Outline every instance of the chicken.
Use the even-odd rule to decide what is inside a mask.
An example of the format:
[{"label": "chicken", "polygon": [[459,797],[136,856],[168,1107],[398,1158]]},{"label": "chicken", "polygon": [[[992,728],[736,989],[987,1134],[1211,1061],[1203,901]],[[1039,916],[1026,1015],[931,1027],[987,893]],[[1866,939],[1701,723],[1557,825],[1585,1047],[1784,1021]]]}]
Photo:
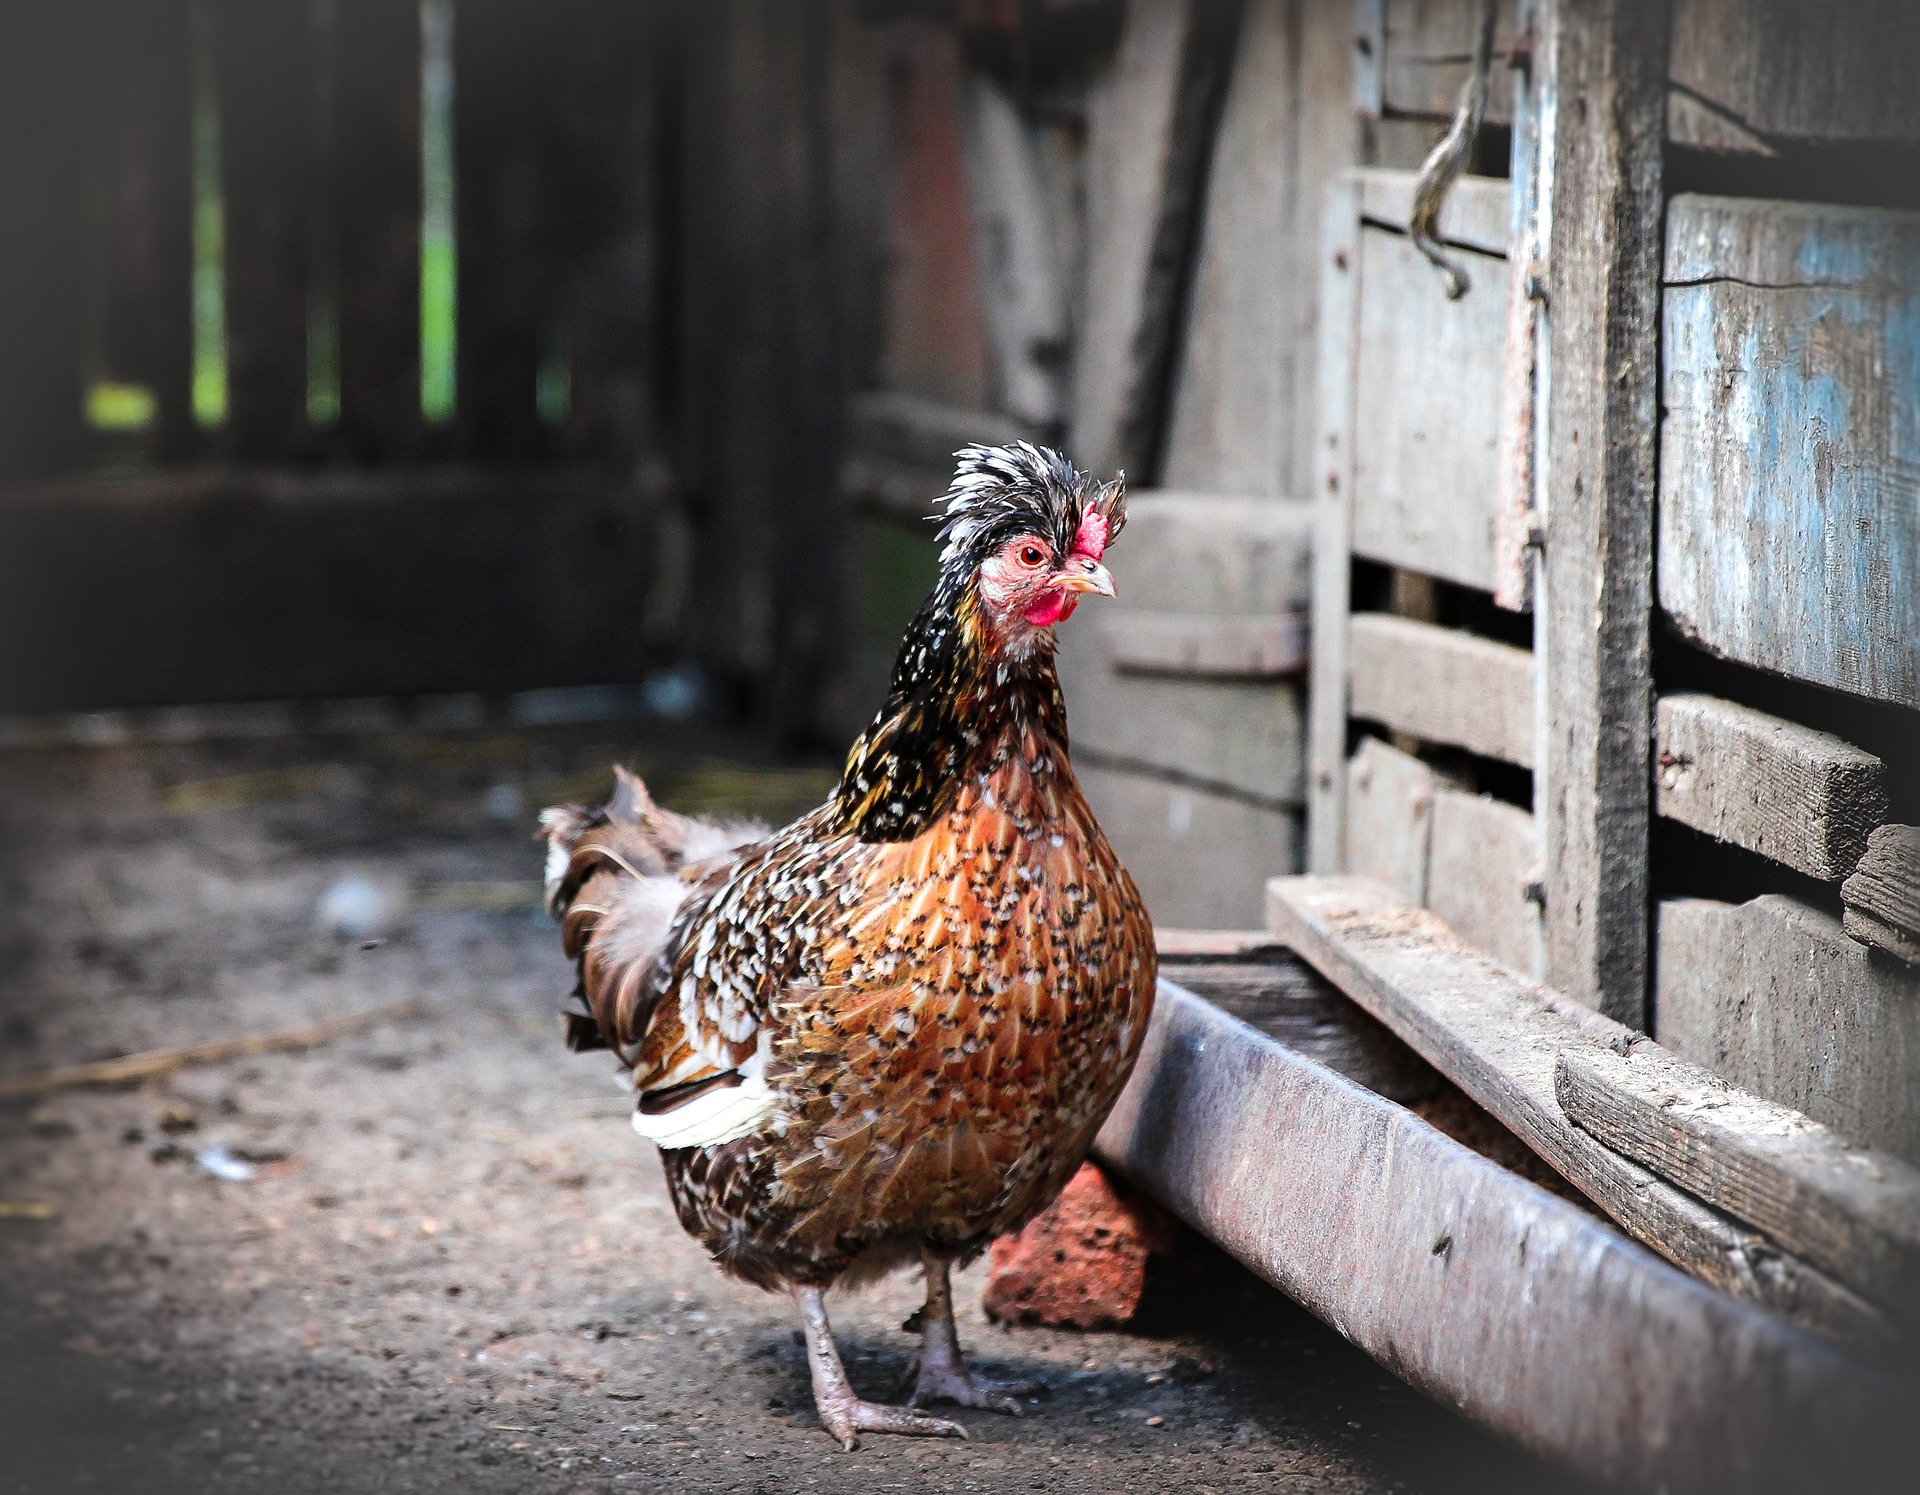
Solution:
[{"label": "chicken", "polygon": [[[548,902],[580,975],[568,1035],[575,1049],[610,1047],[632,1074],[635,1130],[658,1145],[678,1219],[728,1274],[793,1297],[803,1318],[817,1412],[824,1427],[849,1450],[862,1432],[966,1436],[960,1424],[915,1410],[938,1400],[1018,1414],[1017,1391],[974,1374],[960,1356],[948,1272],[1037,1215],[1075,1173],[1136,1060],[1153,1003],[1157,961],[1145,906],[1085,802],[1071,769],[1052,630],[1086,594],[1114,594],[1102,555],[1125,521],[1123,480],[1097,485],[1057,454],[1022,444],[965,448],[945,502],[939,582],[906,633],[884,705],[850,751],[840,784],[822,806],[777,833],[698,821],[663,809],[624,771],[607,806],[545,810]],[[920,1347],[907,1406],[865,1402],[852,1391],[832,1336],[823,1294],[918,1260],[926,1280]]]}]

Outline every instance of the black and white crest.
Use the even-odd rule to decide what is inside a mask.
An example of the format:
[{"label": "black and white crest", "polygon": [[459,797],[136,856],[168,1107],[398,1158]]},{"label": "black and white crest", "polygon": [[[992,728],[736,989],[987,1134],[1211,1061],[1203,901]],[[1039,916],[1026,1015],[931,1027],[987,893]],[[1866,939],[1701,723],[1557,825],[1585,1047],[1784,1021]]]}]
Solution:
[{"label": "black and white crest", "polygon": [[943,502],[941,569],[944,576],[959,578],[971,573],[1004,542],[1022,533],[1036,533],[1050,540],[1058,557],[1068,555],[1090,508],[1108,516],[1102,539],[1110,539],[1124,523],[1124,474],[1105,486],[1078,471],[1061,453],[1022,441],[1001,447],[971,445],[956,453],[957,471]]}]

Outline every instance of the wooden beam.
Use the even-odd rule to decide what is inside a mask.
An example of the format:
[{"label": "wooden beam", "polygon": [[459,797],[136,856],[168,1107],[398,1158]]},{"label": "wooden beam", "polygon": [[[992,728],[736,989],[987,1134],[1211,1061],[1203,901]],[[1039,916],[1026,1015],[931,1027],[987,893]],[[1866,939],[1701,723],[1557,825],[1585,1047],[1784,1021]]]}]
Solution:
[{"label": "wooden beam", "polygon": [[1545,818],[1547,971],[1554,986],[1628,1024],[1646,1021],[1649,881],[1652,547],[1658,417],[1659,309],[1663,153],[1669,12],[1666,0],[1593,0],[1552,6],[1544,45],[1534,53],[1539,84],[1559,101],[1543,121],[1541,148],[1553,161],[1546,271],[1549,312],[1545,470],[1545,556],[1537,610],[1543,614],[1543,696],[1554,705],[1537,801]]},{"label": "wooden beam", "polygon": [[1208,678],[1273,679],[1302,673],[1307,663],[1307,617],[1302,613],[1219,617],[1147,612],[1118,613],[1108,623],[1114,666],[1121,670]]},{"label": "wooden beam", "polygon": [[1886,808],[1885,768],[1880,759],[1834,736],[1728,701],[1693,693],[1662,697],[1656,707],[1657,813],[1765,856],[1812,877],[1833,882],[1846,876],[1860,860],[1870,830],[1878,824]]},{"label": "wooden beam", "polygon": [[1912,707],[1920,702],[1920,506],[1910,498],[1920,442],[1920,213],[1682,195],[1670,205],[1664,266],[1659,551],[1660,605],[1683,633],[1717,655],[1837,690]]},{"label": "wooden beam", "polygon": [[1920,963],[1920,826],[1888,825],[1877,828],[1868,838],[1866,851],[1853,874],[1842,884],[1843,928],[1853,938],[1878,947],[1911,964]]},{"label": "wooden beam", "polygon": [[1476,636],[1386,614],[1353,614],[1349,625],[1350,713],[1437,744],[1456,746],[1523,767],[1532,767],[1534,752],[1534,657],[1529,651]]},{"label": "wooden beam", "polygon": [[1769,894],[1738,905],[1703,899],[1670,899],[1657,906],[1657,1037],[1664,1046],[1757,1094],[1804,1112],[1841,1135],[1920,1164],[1920,1003],[1915,972],[1848,937],[1835,914],[1786,896]]},{"label": "wooden beam", "polygon": [[1555,1065],[1560,1053],[1615,1053],[1631,1047],[1638,1035],[1597,1013],[1509,970],[1459,940],[1435,915],[1413,906],[1384,885],[1364,878],[1277,878],[1268,884],[1268,926],[1300,955],[1453,1081],[1633,1236],[1706,1282],[1847,1343],[1883,1346],[1891,1335],[1884,1317],[1850,1290],[1604,1146],[1569,1122],[1555,1095]]},{"label": "wooden beam", "polygon": [[1556,1094],[1568,1117],[1606,1144],[1730,1215],[1749,1224],[1909,1323],[1920,1323],[1920,1170],[1896,1158],[1856,1147],[1801,1113],[1737,1089],[1711,1072],[1673,1057],[1651,1044],[1640,1044],[1627,1054],[1561,1053],[1556,1066]]},{"label": "wooden beam", "polygon": [[1312,494],[1317,517],[1313,557],[1312,644],[1307,762],[1308,798],[1308,868],[1333,873],[1345,866],[1349,687],[1348,634],[1352,579],[1351,551],[1354,387],[1359,289],[1357,275],[1362,187],[1357,172],[1344,173],[1326,192],[1321,243],[1318,378],[1320,421]]},{"label": "wooden beam", "polygon": [[1337,1075],[1165,980],[1141,1057],[1095,1146],[1098,1156],[1425,1394],[1583,1476],[1629,1487],[1687,1492],[1739,1488],[1834,1488],[1886,1467],[1887,1441],[1911,1426],[1911,1394],[1775,1319],[1717,1294],[1666,1266],[1592,1217],[1445,1137],[1410,1112]]},{"label": "wooden beam", "polygon": [[[1432,0],[1385,0],[1384,105],[1388,112],[1439,119],[1452,115],[1474,48],[1479,16],[1478,0],[1436,3]],[[1501,59],[1516,38],[1516,0],[1500,0],[1495,30],[1491,84],[1484,117],[1488,123],[1505,123],[1512,117],[1512,91],[1500,87]]]}]

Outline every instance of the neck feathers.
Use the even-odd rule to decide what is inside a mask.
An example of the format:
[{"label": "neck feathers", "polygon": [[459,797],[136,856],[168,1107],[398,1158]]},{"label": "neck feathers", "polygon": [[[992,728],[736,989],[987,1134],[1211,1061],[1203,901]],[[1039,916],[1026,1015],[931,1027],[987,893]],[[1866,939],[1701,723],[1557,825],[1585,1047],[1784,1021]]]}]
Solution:
[{"label": "neck feathers", "polygon": [[955,587],[943,583],[923,606],[904,639],[885,704],[852,748],[833,800],[832,829],[874,842],[911,840],[943,816],[968,773],[990,761],[1007,741],[1037,736],[1056,744],[1064,761],[1067,740],[1065,710],[1055,670],[1050,634],[1018,658],[995,654],[988,646],[972,577]]}]

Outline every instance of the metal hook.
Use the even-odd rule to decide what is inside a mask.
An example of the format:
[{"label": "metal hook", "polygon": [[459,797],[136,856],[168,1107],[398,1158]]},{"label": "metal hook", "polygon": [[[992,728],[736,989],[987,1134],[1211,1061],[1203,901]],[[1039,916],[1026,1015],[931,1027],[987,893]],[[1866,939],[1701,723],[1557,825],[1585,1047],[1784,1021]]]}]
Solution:
[{"label": "metal hook", "polygon": [[1457,300],[1465,294],[1471,283],[1463,264],[1443,249],[1439,237],[1439,215],[1446,195],[1464,167],[1483,119],[1488,91],[1488,77],[1498,0],[1482,0],[1480,24],[1469,72],[1462,86],[1448,132],[1425,160],[1414,189],[1408,232],[1417,248],[1445,277],[1447,298]]}]

